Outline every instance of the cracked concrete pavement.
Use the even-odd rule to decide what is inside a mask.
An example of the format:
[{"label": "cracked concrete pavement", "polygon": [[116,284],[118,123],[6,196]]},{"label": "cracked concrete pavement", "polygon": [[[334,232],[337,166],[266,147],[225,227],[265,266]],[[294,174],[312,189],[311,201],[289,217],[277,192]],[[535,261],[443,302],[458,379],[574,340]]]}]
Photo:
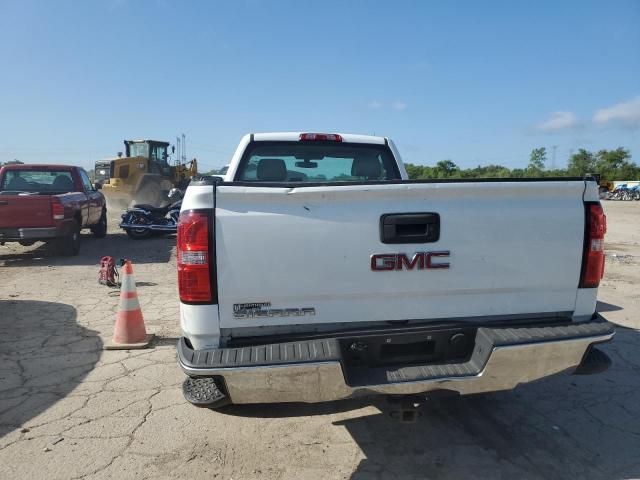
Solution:
[{"label": "cracked concrete pavement", "polygon": [[[604,202],[609,221],[607,271],[600,290],[600,311],[620,327],[614,342],[603,347],[612,357],[615,365],[603,375],[582,377],[560,376],[508,392],[454,399],[428,400],[421,409],[422,415],[415,424],[399,424],[387,418],[388,406],[383,399],[349,401],[315,405],[277,405],[233,406],[221,412],[195,408],[184,401],[180,388],[183,376],[176,363],[175,343],[179,335],[174,239],[169,237],[134,242],[112,227],[106,241],[84,236],[81,255],[74,258],[54,257],[42,246],[23,247],[11,244],[0,248],[0,478],[92,479],[163,478],[357,478],[628,478],[640,478],[640,320],[640,205],[636,202]],[[160,336],[153,350],[103,351],[102,344],[111,337],[118,299],[116,292],[96,283],[99,257],[106,255],[132,258],[142,307],[148,330]]]}]

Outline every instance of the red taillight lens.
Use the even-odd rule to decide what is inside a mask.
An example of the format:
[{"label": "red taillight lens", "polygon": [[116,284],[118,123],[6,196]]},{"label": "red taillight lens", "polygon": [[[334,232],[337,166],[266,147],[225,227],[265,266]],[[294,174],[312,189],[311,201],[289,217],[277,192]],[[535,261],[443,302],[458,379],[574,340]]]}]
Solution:
[{"label": "red taillight lens", "polygon": [[338,134],[316,133],[301,133],[299,139],[301,141],[327,141],[342,142],[342,137]]},{"label": "red taillight lens", "polygon": [[64,205],[61,204],[58,199],[52,199],[51,207],[52,219],[55,220],[63,220],[65,215],[64,214]]},{"label": "red taillight lens", "polygon": [[604,236],[606,232],[606,216],[603,211],[602,206],[598,203],[585,204],[586,214],[586,220],[587,224],[585,233],[586,235],[581,277],[580,281],[579,288],[592,288],[597,287],[604,273]]},{"label": "red taillight lens", "polygon": [[177,233],[177,256],[179,295],[182,302],[208,302],[212,300],[212,294],[210,270],[209,237],[209,218],[207,213],[186,211],[180,214]]}]

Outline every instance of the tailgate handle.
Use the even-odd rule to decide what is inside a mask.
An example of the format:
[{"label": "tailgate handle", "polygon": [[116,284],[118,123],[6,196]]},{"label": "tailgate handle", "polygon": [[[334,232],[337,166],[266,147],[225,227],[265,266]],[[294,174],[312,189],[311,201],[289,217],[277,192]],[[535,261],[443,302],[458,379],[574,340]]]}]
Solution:
[{"label": "tailgate handle", "polygon": [[0,200],[0,206],[7,205],[8,205],[8,201],[4,200]]},{"label": "tailgate handle", "polygon": [[430,213],[411,213],[385,214],[380,217],[380,239],[382,243],[390,244],[419,243],[429,243],[438,241],[440,233],[440,217],[438,213],[428,212]]}]

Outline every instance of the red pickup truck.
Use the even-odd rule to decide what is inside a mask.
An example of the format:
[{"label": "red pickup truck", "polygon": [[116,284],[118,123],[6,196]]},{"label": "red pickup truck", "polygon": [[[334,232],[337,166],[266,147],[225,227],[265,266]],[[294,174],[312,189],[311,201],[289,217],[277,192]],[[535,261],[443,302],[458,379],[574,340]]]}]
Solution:
[{"label": "red pickup truck", "polygon": [[18,242],[23,245],[30,245],[38,241],[52,242],[57,250],[66,255],[78,255],[80,248],[80,230],[88,227],[97,238],[105,237],[107,232],[107,218],[105,197],[92,184],[85,170],[79,167],[62,165],[20,164],[0,167],[0,245],[9,242]]}]

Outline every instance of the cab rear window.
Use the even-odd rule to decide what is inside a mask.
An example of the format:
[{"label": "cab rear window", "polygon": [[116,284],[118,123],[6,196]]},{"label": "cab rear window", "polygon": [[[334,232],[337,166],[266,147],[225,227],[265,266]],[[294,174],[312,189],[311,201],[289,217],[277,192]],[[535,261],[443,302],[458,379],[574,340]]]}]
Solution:
[{"label": "cab rear window", "polygon": [[306,183],[379,181],[384,180],[396,180],[400,177],[395,161],[388,147],[380,145],[337,143],[332,142],[311,144],[299,142],[255,142],[248,147],[240,164],[235,180],[249,182],[297,182]]},{"label": "cab rear window", "polygon": [[70,171],[40,170],[10,170],[4,173],[0,187],[0,193],[63,193],[76,190]]}]

